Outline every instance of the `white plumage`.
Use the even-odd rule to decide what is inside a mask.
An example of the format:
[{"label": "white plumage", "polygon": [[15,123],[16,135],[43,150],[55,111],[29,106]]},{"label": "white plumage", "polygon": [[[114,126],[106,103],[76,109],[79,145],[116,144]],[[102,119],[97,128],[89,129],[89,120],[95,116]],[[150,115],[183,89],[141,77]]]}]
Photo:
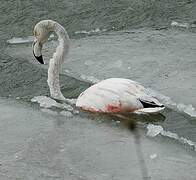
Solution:
[{"label": "white plumage", "polygon": [[[158,112],[164,108],[162,104],[155,98],[150,96],[147,92],[148,92],[143,86],[136,82],[129,79],[117,78],[111,78],[102,81],[90,87],[80,94],[77,100],[76,105],[84,110],[95,112],[109,113],[113,113],[136,112]],[[148,108],[144,108],[143,102],[150,105]]]}]

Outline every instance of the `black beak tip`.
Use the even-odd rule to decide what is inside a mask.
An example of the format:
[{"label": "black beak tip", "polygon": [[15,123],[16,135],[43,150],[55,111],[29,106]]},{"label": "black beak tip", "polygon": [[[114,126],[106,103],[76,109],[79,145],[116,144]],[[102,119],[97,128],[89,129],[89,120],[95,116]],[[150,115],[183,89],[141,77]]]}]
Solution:
[{"label": "black beak tip", "polygon": [[44,64],[43,58],[42,55],[38,56],[35,55],[34,51],[34,47],[36,43],[36,42],[37,41],[33,42],[33,53],[34,57],[38,60],[40,64]]},{"label": "black beak tip", "polygon": [[39,62],[40,64],[44,64],[43,58],[42,55],[37,57],[36,55],[35,57]]}]

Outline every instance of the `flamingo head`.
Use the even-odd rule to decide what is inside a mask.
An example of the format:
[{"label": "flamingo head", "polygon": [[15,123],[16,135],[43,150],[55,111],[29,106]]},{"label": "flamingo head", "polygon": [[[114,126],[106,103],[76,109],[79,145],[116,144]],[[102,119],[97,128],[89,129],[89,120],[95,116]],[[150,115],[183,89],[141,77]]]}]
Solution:
[{"label": "flamingo head", "polygon": [[33,33],[35,37],[35,41],[33,43],[33,47],[32,45],[33,50],[33,54],[35,58],[40,62],[38,63],[44,64],[43,58],[42,55],[42,51],[41,53],[43,45],[47,40],[49,36],[53,30],[53,24],[51,20],[44,20],[42,21],[41,21],[35,25],[34,31]]}]

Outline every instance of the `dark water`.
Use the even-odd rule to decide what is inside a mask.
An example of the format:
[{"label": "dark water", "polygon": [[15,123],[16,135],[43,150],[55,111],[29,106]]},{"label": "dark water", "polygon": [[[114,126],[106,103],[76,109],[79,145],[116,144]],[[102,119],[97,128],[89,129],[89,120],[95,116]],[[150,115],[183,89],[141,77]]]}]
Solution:
[{"label": "dark water", "polygon": [[[49,95],[48,87],[47,82],[47,70],[34,66],[24,59],[21,59],[13,58],[5,54],[1,54],[1,58],[3,59],[0,67],[1,71],[0,72],[1,76],[0,81],[1,86],[0,91],[1,96],[6,97],[10,96],[14,98],[19,97],[28,100],[33,97],[37,95]],[[71,77],[64,75],[65,76],[60,76],[63,92],[65,92],[67,98],[76,98],[78,95],[80,93],[90,86],[90,84],[86,82],[83,82]]]},{"label": "dark water", "polygon": [[52,19],[57,21],[67,28],[69,34],[73,34],[73,32],[81,30],[90,30],[96,28],[111,30],[118,30],[136,27],[154,27],[161,28],[170,25],[172,20],[193,22],[196,17],[195,13],[196,3],[194,0],[149,0],[85,0],[80,1],[74,0],[47,0],[49,1],[41,0],[32,1],[28,0],[24,1],[20,0],[9,0],[7,1],[1,1],[0,11],[1,15],[0,23],[1,25],[0,30],[10,36],[26,36],[32,34],[32,29],[36,22],[43,19]]}]

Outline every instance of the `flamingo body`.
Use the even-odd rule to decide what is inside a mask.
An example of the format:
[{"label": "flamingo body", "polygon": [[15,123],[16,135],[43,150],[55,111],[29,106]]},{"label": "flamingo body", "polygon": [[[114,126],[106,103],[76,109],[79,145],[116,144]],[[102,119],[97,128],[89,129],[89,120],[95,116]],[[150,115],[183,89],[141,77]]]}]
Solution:
[{"label": "flamingo body", "polygon": [[[84,110],[93,112],[102,113],[119,113],[134,112],[149,113],[158,112],[162,110],[164,108],[162,104],[155,98],[148,95],[147,91],[143,86],[136,82],[129,79],[117,78],[111,78],[102,81],[90,87],[80,94],[77,100],[76,105],[78,107],[79,107]],[[144,102],[150,106],[148,106],[144,105]]]}]

